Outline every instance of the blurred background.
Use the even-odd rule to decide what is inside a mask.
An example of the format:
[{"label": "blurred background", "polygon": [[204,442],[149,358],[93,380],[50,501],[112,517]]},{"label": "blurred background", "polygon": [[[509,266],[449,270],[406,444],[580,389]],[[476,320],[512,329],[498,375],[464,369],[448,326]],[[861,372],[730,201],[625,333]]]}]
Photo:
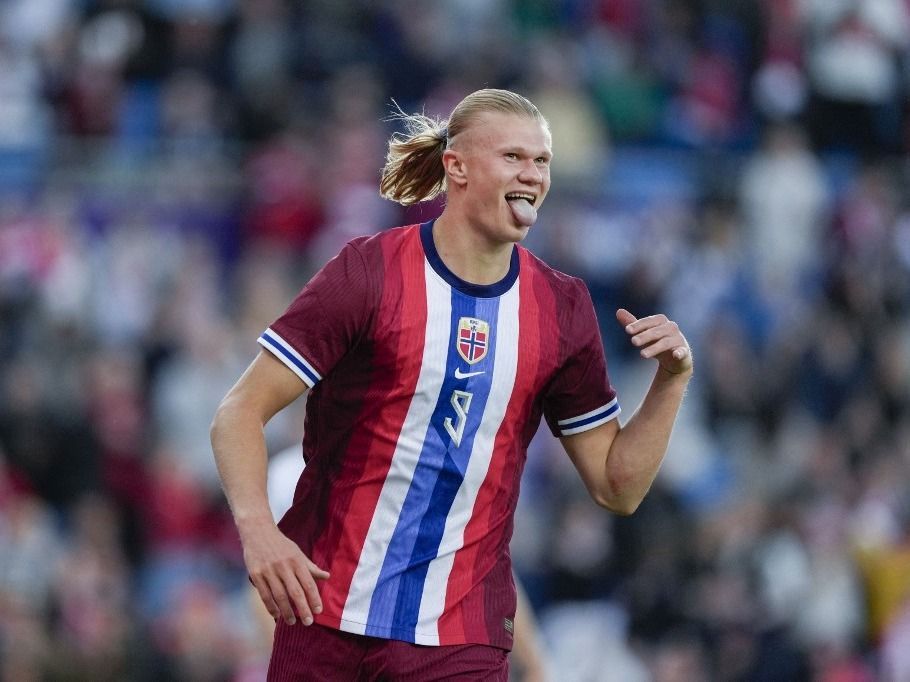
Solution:
[{"label": "blurred background", "polygon": [[[387,0],[4,0],[0,5],[0,680],[258,680],[264,676],[271,641],[255,616],[236,532],[221,492],[207,436],[217,403],[257,351],[256,339],[312,274],[351,237],[435,217],[439,203],[405,210],[377,196],[392,106],[445,116],[464,95],[482,86],[510,87],[532,98],[550,120],[554,140],[553,189],[528,244],[551,265],[587,280],[601,320],[610,371],[628,418],[653,375],[653,364],[638,360],[612,316],[620,305],[641,316],[662,310],[679,322],[694,348],[697,370],[658,483],[634,517],[615,518],[593,505],[557,442],[542,432],[529,453],[513,544],[514,563],[539,614],[553,679],[590,681],[795,680],[854,682],[910,678],[910,0]],[[271,451],[300,443],[303,405],[294,405],[268,426]]]}]

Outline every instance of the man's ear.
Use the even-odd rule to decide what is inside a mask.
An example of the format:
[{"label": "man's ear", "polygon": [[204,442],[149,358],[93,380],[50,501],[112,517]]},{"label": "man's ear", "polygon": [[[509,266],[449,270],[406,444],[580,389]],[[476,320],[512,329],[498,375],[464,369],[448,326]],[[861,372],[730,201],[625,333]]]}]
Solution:
[{"label": "man's ear", "polygon": [[467,175],[463,156],[458,150],[448,149],[443,152],[442,159],[448,185],[453,184],[463,186],[467,183]]}]

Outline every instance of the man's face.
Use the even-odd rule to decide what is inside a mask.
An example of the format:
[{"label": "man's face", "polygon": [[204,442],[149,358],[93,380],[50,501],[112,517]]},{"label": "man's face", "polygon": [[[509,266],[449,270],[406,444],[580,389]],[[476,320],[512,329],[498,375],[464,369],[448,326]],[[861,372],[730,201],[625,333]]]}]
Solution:
[{"label": "man's face", "polygon": [[482,115],[460,135],[455,147],[461,152],[464,175],[464,207],[468,222],[491,241],[500,243],[520,241],[526,236],[550,187],[551,138],[548,130],[539,120],[525,116],[490,112]]}]

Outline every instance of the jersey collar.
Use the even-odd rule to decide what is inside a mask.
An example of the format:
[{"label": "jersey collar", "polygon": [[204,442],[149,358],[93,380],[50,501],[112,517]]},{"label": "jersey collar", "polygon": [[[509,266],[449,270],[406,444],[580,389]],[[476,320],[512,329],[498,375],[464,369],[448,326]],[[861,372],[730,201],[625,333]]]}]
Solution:
[{"label": "jersey collar", "polygon": [[450,270],[443,262],[435,246],[432,234],[432,228],[435,220],[431,220],[420,225],[420,236],[425,255],[433,270],[450,286],[469,296],[477,298],[491,298],[500,296],[508,291],[514,285],[519,273],[519,259],[518,248],[514,247],[512,251],[509,270],[505,276],[497,282],[487,285],[474,284],[461,279]]}]

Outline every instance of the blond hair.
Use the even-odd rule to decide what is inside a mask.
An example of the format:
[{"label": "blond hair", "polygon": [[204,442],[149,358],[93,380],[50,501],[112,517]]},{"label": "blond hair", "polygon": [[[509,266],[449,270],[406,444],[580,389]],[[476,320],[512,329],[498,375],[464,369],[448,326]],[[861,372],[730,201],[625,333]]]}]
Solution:
[{"label": "blond hair", "polygon": [[421,114],[406,114],[400,110],[394,117],[404,123],[406,133],[394,133],[389,141],[389,147],[380,182],[380,195],[404,205],[409,205],[432,199],[446,190],[445,170],[442,163],[443,152],[454,138],[469,127],[482,113],[495,112],[526,116],[541,122],[544,126],[548,126],[546,120],[534,104],[524,97],[511,91],[496,89],[482,89],[469,94],[455,107],[448,119],[434,119]]}]

